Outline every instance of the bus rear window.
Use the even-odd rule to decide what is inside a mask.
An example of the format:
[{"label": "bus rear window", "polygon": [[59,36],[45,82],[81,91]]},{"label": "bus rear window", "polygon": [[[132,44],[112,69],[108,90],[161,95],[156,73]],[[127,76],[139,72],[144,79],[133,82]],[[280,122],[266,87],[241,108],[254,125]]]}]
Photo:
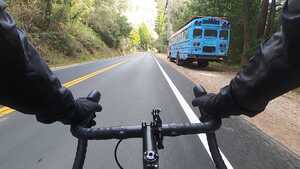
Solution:
[{"label": "bus rear window", "polygon": [[220,39],[225,40],[229,39],[228,38],[228,31],[227,30],[224,30],[220,31]]},{"label": "bus rear window", "polygon": [[202,30],[200,29],[194,29],[193,33],[193,37],[196,38],[201,38],[202,36]]},{"label": "bus rear window", "polygon": [[204,35],[206,37],[217,37],[217,31],[215,30],[205,30]]}]

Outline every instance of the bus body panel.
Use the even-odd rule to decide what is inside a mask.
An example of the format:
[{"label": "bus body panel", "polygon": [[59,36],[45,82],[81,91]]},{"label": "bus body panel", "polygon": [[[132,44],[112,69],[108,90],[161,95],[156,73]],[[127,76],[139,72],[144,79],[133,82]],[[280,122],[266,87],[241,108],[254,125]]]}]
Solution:
[{"label": "bus body panel", "polygon": [[226,20],[221,18],[215,17],[203,17],[193,19],[182,28],[171,36],[169,40],[168,54],[171,59],[175,59],[178,58],[183,61],[190,61],[205,60],[209,61],[218,60],[222,60],[226,58],[229,50],[230,36],[230,23]]}]

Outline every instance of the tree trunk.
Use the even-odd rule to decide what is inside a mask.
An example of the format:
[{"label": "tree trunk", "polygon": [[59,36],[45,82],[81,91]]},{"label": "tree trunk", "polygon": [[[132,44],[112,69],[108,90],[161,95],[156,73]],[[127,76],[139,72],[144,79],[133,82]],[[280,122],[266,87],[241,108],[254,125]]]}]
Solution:
[{"label": "tree trunk", "polygon": [[252,0],[244,0],[243,3],[244,12],[243,19],[243,39],[244,37],[243,46],[243,50],[241,58],[241,65],[244,65],[248,63],[248,55],[250,47],[251,36],[250,29],[250,10]]},{"label": "tree trunk", "polygon": [[272,0],[272,1],[268,17],[266,29],[265,34],[265,38],[269,38],[271,35],[273,31],[274,22],[275,18],[276,8],[276,0]]},{"label": "tree trunk", "polygon": [[51,23],[52,8],[52,0],[46,0],[45,5],[45,11],[44,18],[46,22],[46,29],[49,28],[49,27]]},{"label": "tree trunk", "polygon": [[216,5],[218,14],[217,12],[217,16],[219,16],[219,17],[224,15],[224,10],[223,5],[220,4],[225,2],[220,2],[220,0],[216,0]]},{"label": "tree trunk", "polygon": [[262,39],[265,31],[266,22],[268,14],[269,0],[262,0],[261,5],[260,13],[259,14],[257,20],[257,39]]}]

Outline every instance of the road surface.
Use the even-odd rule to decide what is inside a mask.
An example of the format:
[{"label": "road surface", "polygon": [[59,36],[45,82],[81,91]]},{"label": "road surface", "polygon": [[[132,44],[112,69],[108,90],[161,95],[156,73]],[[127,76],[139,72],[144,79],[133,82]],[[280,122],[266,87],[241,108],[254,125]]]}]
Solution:
[{"label": "road surface", "polygon": [[[93,89],[101,90],[103,111],[96,116],[97,126],[117,125],[132,125],[151,120],[151,109],[156,108],[162,108],[161,116],[164,122],[190,122],[185,110],[190,108],[197,114],[197,110],[190,105],[193,98],[192,88],[195,84],[174,70],[160,59],[155,59],[151,53],[139,53],[133,56],[102,60],[54,71],[64,84],[71,81],[68,85],[76,97],[85,96]],[[26,115],[15,112],[0,118],[0,169],[66,169],[71,168],[75,152],[76,139],[72,137],[69,131],[69,127],[58,123],[47,125],[37,123],[34,116]],[[229,168],[242,169],[300,169],[300,159],[295,155],[253,127],[242,118],[236,117],[231,119],[224,119],[222,128],[217,133],[220,144],[220,148],[228,161]],[[165,138],[165,150],[160,151],[160,165],[162,169],[213,169],[214,167],[205,147],[197,135],[193,136],[184,136],[173,138]],[[113,156],[113,149],[117,141],[112,139],[111,141],[90,141],[87,156],[85,169],[117,169]],[[119,149],[119,159],[125,169],[142,169],[142,141],[137,139],[131,139],[123,142]],[[178,93],[174,95],[174,90],[178,90],[179,94],[184,99],[178,99]],[[188,107],[181,107],[186,102]]]}]

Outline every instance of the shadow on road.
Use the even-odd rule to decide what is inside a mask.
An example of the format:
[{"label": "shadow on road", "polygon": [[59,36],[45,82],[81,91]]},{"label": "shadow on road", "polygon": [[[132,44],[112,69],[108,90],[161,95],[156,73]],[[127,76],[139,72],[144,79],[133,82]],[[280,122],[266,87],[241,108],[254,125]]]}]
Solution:
[{"label": "shadow on road", "polygon": [[227,72],[227,71],[220,67],[208,65],[210,66],[203,68],[199,67],[197,63],[184,63],[182,66],[182,67],[193,70],[204,71],[219,72]]}]

